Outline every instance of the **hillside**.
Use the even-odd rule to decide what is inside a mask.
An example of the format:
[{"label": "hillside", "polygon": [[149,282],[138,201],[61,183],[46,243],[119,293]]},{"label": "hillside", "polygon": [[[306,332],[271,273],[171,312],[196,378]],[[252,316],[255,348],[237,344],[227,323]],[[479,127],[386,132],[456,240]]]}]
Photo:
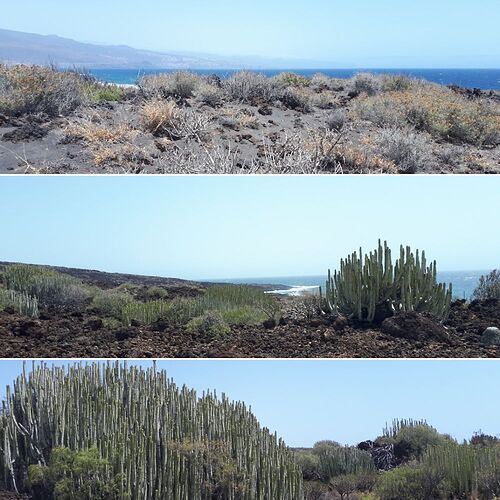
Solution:
[{"label": "hillside", "polygon": [[163,68],[168,69],[224,67],[223,62],[200,58],[194,56],[139,50],[125,45],[111,46],[83,43],[53,35],[47,36],[0,29],[0,61],[8,63],[20,63],[46,65],[54,63],[62,67],[83,66],[97,68],[101,67],[112,68]]}]

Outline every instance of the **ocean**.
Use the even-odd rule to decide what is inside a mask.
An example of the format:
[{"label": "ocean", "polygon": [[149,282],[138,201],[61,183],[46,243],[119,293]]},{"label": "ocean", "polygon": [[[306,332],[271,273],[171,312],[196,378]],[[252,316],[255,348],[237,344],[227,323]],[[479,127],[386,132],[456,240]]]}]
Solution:
[{"label": "ocean", "polygon": [[[239,284],[247,284],[266,285],[273,284],[277,285],[277,289],[269,292],[277,294],[297,296],[307,293],[313,293],[318,290],[319,286],[325,287],[326,276],[302,276],[300,277],[273,277],[251,278],[224,280],[219,280],[219,282]],[[472,296],[481,276],[489,273],[491,271],[455,271],[451,272],[438,272],[437,278],[439,282],[452,283],[453,287],[453,294],[454,298],[463,299],[470,299]],[[280,286],[289,287],[286,289],[279,289]]]},{"label": "ocean", "polygon": [[[282,70],[255,70],[268,76],[272,76],[285,71],[291,71],[308,77],[318,73],[323,73],[331,77],[342,78],[348,78],[360,72],[368,71],[374,73],[402,74],[426,80],[445,85],[455,84],[464,87],[488,90],[500,90],[500,69],[312,69],[302,70],[292,69]],[[165,69],[144,70],[138,69],[89,69],[90,73],[103,82],[122,84],[135,84],[141,76],[176,71]],[[238,70],[221,70],[209,69],[207,70],[191,70],[195,73],[202,75],[215,74],[222,78],[226,78]]]}]

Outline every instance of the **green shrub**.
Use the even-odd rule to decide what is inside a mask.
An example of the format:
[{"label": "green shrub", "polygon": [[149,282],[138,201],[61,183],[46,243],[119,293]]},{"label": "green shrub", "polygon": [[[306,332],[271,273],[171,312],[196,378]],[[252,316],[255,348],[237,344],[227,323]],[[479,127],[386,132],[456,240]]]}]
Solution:
[{"label": "green shrub", "polygon": [[138,321],[145,324],[151,324],[162,318],[166,317],[171,306],[168,302],[160,300],[146,302],[132,301],[124,305],[122,312],[122,322],[127,326],[131,325],[132,321]]},{"label": "green shrub", "polygon": [[44,306],[55,305],[73,305],[83,302],[88,296],[88,292],[85,288],[80,280],[69,275],[65,274],[42,267],[33,266],[21,264],[7,266],[4,271],[4,278],[7,288],[26,294],[31,297],[37,299],[39,304]]},{"label": "green shrub", "polygon": [[283,72],[273,77],[274,82],[280,87],[308,87],[312,81],[305,77],[292,72]]},{"label": "green shrub", "polygon": [[416,500],[441,498],[440,488],[442,481],[441,477],[431,474],[426,470],[420,467],[404,466],[380,474],[375,490],[380,500]]},{"label": "green shrub", "polygon": [[123,312],[126,306],[134,301],[133,297],[129,294],[115,289],[114,290],[98,291],[94,297],[91,305],[96,308],[105,315],[111,317],[122,320]]},{"label": "green shrub", "polygon": [[395,451],[399,459],[405,461],[420,459],[428,448],[432,446],[436,446],[449,442],[449,438],[438,433],[435,429],[428,425],[417,425],[413,426],[403,427],[394,439]]},{"label": "green shrub", "polygon": [[119,101],[123,99],[124,93],[123,89],[115,85],[104,85],[100,86],[96,85],[91,87],[88,91],[90,100],[97,102],[106,101]]},{"label": "green shrub", "polygon": [[195,299],[195,306],[200,314],[208,310],[216,310],[222,313],[228,322],[235,323],[245,317],[249,319],[253,322],[260,317],[271,318],[275,319],[281,314],[281,308],[277,300],[259,288],[242,285],[215,285],[208,288],[205,294]]},{"label": "green shrub", "polygon": [[220,313],[216,311],[207,311],[203,316],[192,319],[187,325],[187,330],[193,334],[208,337],[224,336],[230,333],[231,331],[228,325]]},{"label": "green shrub", "polygon": [[473,299],[479,300],[500,299],[500,270],[494,270],[486,276],[481,276],[478,285],[473,293]]},{"label": "green shrub", "polygon": [[378,249],[365,256],[361,250],[341,260],[340,270],[331,275],[329,270],[326,286],[327,307],[333,312],[342,314],[360,321],[373,322],[375,318],[382,319],[391,315],[393,311],[409,311],[426,312],[443,321],[449,316],[452,294],[452,286],[436,283],[437,267],[435,261],[428,267],[424,251],[420,256],[418,249],[414,255],[410,248],[401,246],[399,259],[393,265],[390,247],[385,242],[383,247],[379,239]]},{"label": "green shrub", "polygon": [[223,311],[222,315],[224,319],[228,324],[235,325],[255,325],[262,324],[265,320],[269,319],[268,315],[261,310],[251,306],[242,306],[236,308]]},{"label": "green shrub", "polygon": [[169,293],[166,289],[156,286],[152,286],[154,287],[149,287],[139,293],[140,298],[147,300],[154,300],[165,299],[169,297]]},{"label": "green shrub", "polygon": [[93,448],[77,452],[61,447],[52,449],[50,460],[48,466],[38,465],[32,465],[28,467],[28,479],[34,498],[44,499],[52,497],[57,500],[81,500],[100,499],[117,500],[122,497],[119,492],[119,476],[105,481],[101,479],[110,465],[108,461],[100,458],[97,448]]},{"label": "green shrub", "polygon": [[349,499],[353,493],[357,491],[357,480],[356,475],[352,474],[345,474],[333,478],[330,482],[331,487],[340,495],[341,500]]},{"label": "green shrub", "polygon": [[320,478],[319,469],[319,459],[318,455],[313,453],[310,451],[297,451],[295,454],[295,458],[298,465],[302,471],[303,476],[304,480],[308,481],[317,480]]}]

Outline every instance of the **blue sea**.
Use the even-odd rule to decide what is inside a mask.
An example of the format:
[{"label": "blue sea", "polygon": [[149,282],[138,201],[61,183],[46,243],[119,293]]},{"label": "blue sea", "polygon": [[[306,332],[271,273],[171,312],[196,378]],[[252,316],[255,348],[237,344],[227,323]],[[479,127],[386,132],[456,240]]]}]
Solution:
[{"label": "blue sea", "polygon": [[[326,276],[302,276],[300,277],[274,277],[248,278],[220,281],[227,283],[265,285],[275,284],[277,289],[268,292],[283,295],[290,295],[295,296],[317,292],[320,285],[324,289],[326,280]],[[450,283],[453,285],[453,297],[459,299],[471,299],[480,277],[489,273],[491,271],[466,271],[438,272],[437,278],[439,282]],[[281,289],[282,286],[287,288]]]},{"label": "blue sea", "polygon": [[[349,78],[357,73],[366,71],[376,73],[402,74],[426,80],[445,85],[453,84],[470,88],[479,88],[485,90],[500,90],[500,69],[306,69],[291,69],[287,70],[282,69],[278,70],[255,70],[267,76],[273,76],[284,71],[291,71],[309,77],[317,73],[322,73],[334,78]],[[135,84],[141,76],[175,71],[176,70],[148,69],[144,70],[138,69],[90,69],[90,73],[103,82],[122,84]],[[195,73],[202,75],[215,74],[222,78],[226,78],[239,70],[219,70],[209,69],[207,70],[191,70]]]}]

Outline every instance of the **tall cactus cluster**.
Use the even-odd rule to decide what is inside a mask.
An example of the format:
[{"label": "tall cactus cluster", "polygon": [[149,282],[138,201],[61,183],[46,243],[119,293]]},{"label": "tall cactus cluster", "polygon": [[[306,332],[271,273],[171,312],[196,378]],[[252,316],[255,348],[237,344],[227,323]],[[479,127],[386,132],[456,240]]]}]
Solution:
[{"label": "tall cactus cluster", "polygon": [[[24,370],[14,383],[13,390],[7,389],[0,416],[0,488],[21,491],[29,491],[26,470],[30,464],[47,465],[52,450],[63,447],[73,450],[87,450],[96,447],[102,459],[109,463],[104,481],[119,478],[119,498],[142,499],[202,500],[211,498],[252,500],[256,499],[303,500],[302,477],[291,453],[282,441],[262,427],[243,403],[229,401],[224,395],[220,398],[214,393],[205,393],[200,397],[186,387],[178,388],[163,371],[157,371],[155,367],[146,370],[120,363],[94,364],[66,368],[35,365],[29,374]],[[217,467],[222,456],[224,463]]]},{"label": "tall cactus cluster", "polygon": [[37,317],[39,313],[38,306],[38,300],[34,297],[30,297],[28,294],[11,290],[0,289],[0,310],[11,305],[20,314],[32,317]]},{"label": "tall cactus cluster", "polygon": [[437,283],[436,277],[437,269],[435,260],[428,266],[425,253],[412,253],[410,248],[401,246],[399,259],[393,264],[390,248],[379,240],[378,248],[364,256],[361,249],[341,261],[340,270],[332,274],[329,270],[326,286],[326,304],[330,311],[343,314],[360,321],[373,322],[378,312],[386,310],[394,312],[407,311],[427,312],[442,321],[446,320],[449,314],[452,296],[452,285]]},{"label": "tall cactus cluster", "polygon": [[429,447],[423,457],[422,462],[429,473],[446,478],[447,485],[454,498],[468,498],[478,491],[480,482],[483,488],[489,486],[492,490],[486,498],[497,498],[496,495],[490,495],[493,491],[498,493],[500,486],[498,479],[500,475],[500,449],[499,445],[485,447],[466,444],[459,444],[454,441],[434,447]]},{"label": "tall cactus cluster", "polygon": [[351,474],[357,474],[365,472],[375,472],[374,463],[371,456],[368,452],[360,450],[354,447],[347,447],[337,446],[335,447],[325,447],[319,454],[319,471],[322,478],[327,481],[340,475]]}]

